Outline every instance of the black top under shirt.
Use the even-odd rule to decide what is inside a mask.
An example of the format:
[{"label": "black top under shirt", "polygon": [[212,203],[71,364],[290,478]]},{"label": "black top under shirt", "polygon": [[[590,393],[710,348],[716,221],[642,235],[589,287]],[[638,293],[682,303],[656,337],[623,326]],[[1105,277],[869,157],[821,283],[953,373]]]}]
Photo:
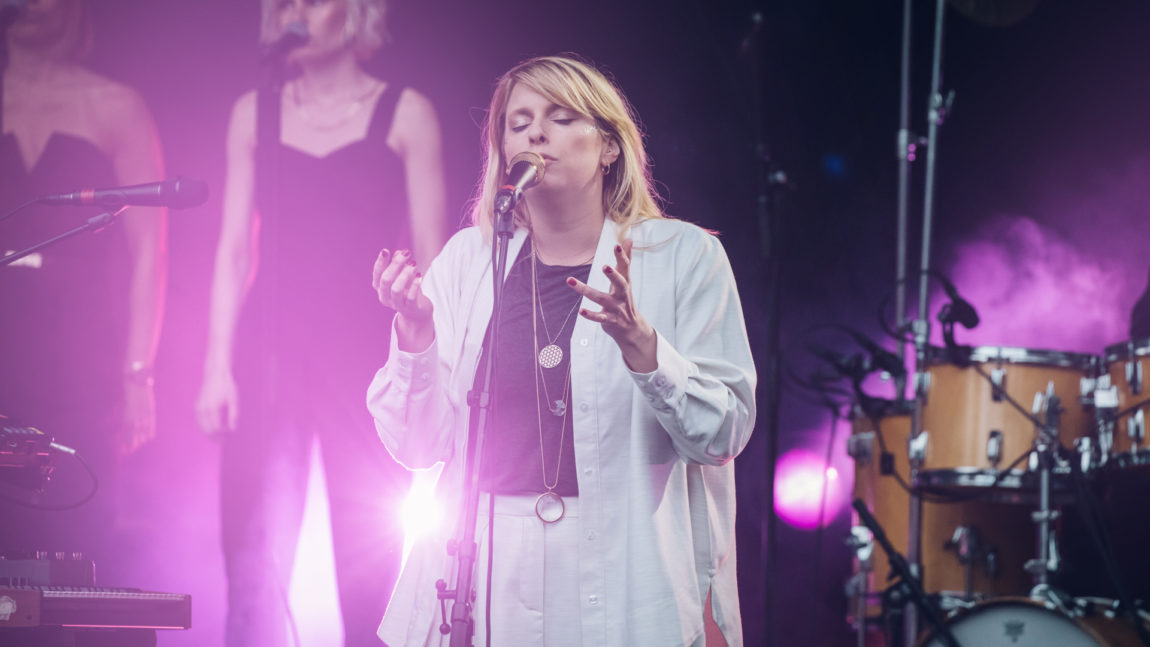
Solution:
[{"label": "black top under shirt", "polygon": [[[581,297],[565,284],[570,275],[586,283],[590,272],[590,263],[579,266],[548,266],[536,260],[536,272],[542,316],[536,320],[538,348],[554,343],[563,350],[563,358],[557,366],[547,369],[538,365],[532,339],[531,242],[529,237],[511,267],[504,285],[504,299],[493,381],[493,421],[487,432],[483,450],[480,478],[481,490],[498,494],[538,494],[547,490],[544,483],[555,484],[558,463],[558,482],[552,490],[562,496],[576,496],[578,492],[574,451],[570,389],[565,387],[569,377],[570,342]],[[568,410],[565,417],[553,415],[548,408],[548,395],[551,400],[562,400]],[[486,357],[481,357],[474,384],[477,390],[485,369]],[[540,453],[541,435],[542,443],[542,468]],[[538,379],[538,402],[535,396]]]}]

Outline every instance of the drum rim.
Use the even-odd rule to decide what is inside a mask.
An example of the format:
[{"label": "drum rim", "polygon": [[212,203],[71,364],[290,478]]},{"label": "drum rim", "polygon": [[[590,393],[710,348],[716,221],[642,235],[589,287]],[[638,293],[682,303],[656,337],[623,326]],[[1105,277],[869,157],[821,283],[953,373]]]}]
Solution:
[{"label": "drum rim", "polygon": [[[1069,622],[1100,644],[1104,644],[1104,638],[1091,625],[1080,623],[1078,618],[1065,612],[1056,605],[1048,600],[1038,599],[1028,596],[998,596],[984,600],[980,600],[967,607],[955,609],[946,614],[944,620],[947,626],[952,626],[963,619],[977,615],[981,611],[1000,606],[1010,606],[1019,605],[1033,607],[1046,611]],[[915,641],[915,647],[927,647],[936,637],[935,630],[928,625],[922,631]],[[1108,598],[1093,598],[1085,597],[1076,599],[1084,599],[1096,606],[1101,606],[1099,602]]]},{"label": "drum rim", "polygon": [[[988,345],[971,347],[968,357],[971,361],[982,363],[997,362],[1012,364],[1025,364],[1042,365],[1081,369],[1090,369],[1096,366],[1100,357],[1094,354],[1015,346],[992,346]],[[949,363],[947,349],[937,346],[930,346],[928,352],[928,362],[933,366]],[[1150,353],[1149,346],[1146,353]]]},{"label": "drum rim", "polygon": [[1124,360],[1128,360],[1132,357],[1141,357],[1150,356],[1150,338],[1138,338],[1124,341],[1111,344],[1105,347],[1103,357],[1108,364],[1115,361]]}]

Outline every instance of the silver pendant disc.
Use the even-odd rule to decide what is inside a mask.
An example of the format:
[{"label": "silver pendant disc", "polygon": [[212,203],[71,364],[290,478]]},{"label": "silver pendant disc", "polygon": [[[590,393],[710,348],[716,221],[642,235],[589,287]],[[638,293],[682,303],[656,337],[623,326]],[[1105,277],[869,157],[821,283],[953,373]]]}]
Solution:
[{"label": "silver pendant disc", "polygon": [[561,348],[554,344],[549,344],[539,351],[538,362],[543,368],[550,369],[559,365],[563,358],[563,352]]},{"label": "silver pendant disc", "polygon": [[552,491],[547,491],[538,496],[535,506],[535,511],[538,517],[545,523],[554,523],[562,519],[565,513],[565,505],[561,497]]}]

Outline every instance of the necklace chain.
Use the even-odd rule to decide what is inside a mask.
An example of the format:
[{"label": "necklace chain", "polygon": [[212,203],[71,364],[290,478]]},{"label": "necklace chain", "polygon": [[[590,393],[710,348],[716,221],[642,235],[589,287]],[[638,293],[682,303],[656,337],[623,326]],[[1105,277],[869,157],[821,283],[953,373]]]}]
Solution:
[{"label": "necklace chain", "polygon": [[[537,361],[533,368],[536,395],[535,399],[539,437],[541,471],[544,486],[548,493],[552,492],[559,482],[562,462],[566,427],[567,409],[566,402],[569,396],[571,367],[569,361],[564,381],[563,398],[557,414],[561,419],[561,432],[554,479],[549,483],[545,462],[543,437],[542,412],[539,402],[541,380],[544,392],[547,398],[549,411],[556,413],[551,407],[551,401],[546,383],[546,379],[542,372],[542,365]],[[540,354],[536,313],[543,313],[538,293],[534,248],[531,253],[532,270],[531,278],[533,346],[536,359]]]},{"label": "necklace chain", "polygon": [[[583,299],[581,297],[576,299],[571,309],[563,321],[555,336],[551,335],[545,317],[544,308],[538,308],[539,317],[542,321],[547,342],[542,351],[536,348],[536,357],[540,366],[548,369],[553,368],[561,364],[563,357],[563,350],[555,342],[562,334]],[[537,295],[536,264],[537,254],[533,243],[533,247],[531,251],[532,295],[533,300],[538,299],[541,303],[541,297]],[[594,255],[587,262],[589,263]]]},{"label": "necklace chain", "polygon": [[[312,111],[313,106],[303,100],[300,90],[301,85],[298,81],[293,84],[292,99],[298,109],[298,113],[304,122],[318,130],[332,130],[344,125],[359,113],[366,102],[381,90],[382,84],[372,82],[367,90],[347,101],[343,114],[330,121],[324,121],[316,118]],[[326,113],[343,104],[343,98],[327,106],[321,106],[316,102],[312,102],[321,113]]]}]

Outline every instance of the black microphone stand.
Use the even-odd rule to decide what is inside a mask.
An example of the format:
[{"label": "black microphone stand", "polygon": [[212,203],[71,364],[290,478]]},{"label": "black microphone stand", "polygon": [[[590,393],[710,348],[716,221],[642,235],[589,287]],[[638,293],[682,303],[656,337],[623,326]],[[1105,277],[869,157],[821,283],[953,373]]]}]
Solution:
[{"label": "black microphone stand", "polygon": [[22,250],[0,258],[0,266],[7,266],[22,258],[42,249],[67,239],[89,231],[96,232],[114,222],[115,218],[127,208],[126,204],[112,211],[104,212],[92,217],[84,224]]},{"label": "black microphone stand", "polygon": [[450,623],[441,625],[440,630],[443,635],[450,634],[449,646],[454,647],[465,647],[472,644],[474,629],[472,591],[478,546],[475,540],[479,497],[479,482],[483,442],[491,420],[492,406],[492,385],[501,317],[505,270],[509,244],[514,231],[513,213],[522,195],[521,190],[508,187],[500,191],[495,200],[496,207],[492,245],[492,263],[493,313],[486,345],[482,352],[488,357],[479,389],[468,393],[468,403],[472,417],[476,422],[474,434],[469,440],[463,481],[466,494],[464,500],[464,521],[457,538],[448,545],[447,550],[455,559],[455,589],[448,589],[445,580],[435,582],[439,601],[453,600]]},{"label": "black microphone stand", "polygon": [[893,547],[879,523],[868,510],[864,501],[856,498],[852,503],[859,516],[860,521],[870,530],[874,538],[888,555],[889,564],[898,576],[901,585],[908,590],[910,599],[922,615],[928,620],[934,631],[934,636],[942,641],[946,647],[960,647],[941,615],[937,607],[933,604],[923,588],[920,580],[911,570],[906,558]]}]

